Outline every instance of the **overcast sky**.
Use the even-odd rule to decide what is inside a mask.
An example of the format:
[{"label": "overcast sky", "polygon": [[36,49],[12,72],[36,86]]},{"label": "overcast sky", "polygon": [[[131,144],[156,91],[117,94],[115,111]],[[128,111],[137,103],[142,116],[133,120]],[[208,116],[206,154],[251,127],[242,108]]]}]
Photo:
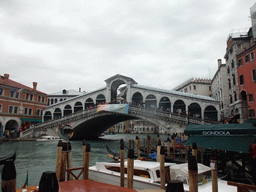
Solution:
[{"label": "overcast sky", "polygon": [[254,5],[255,0],[160,0],[154,1],[146,0],[35,0],[0,0],[0,75],[10,74],[10,79],[32,87],[32,82],[38,82],[38,90],[49,94],[65,89],[74,89],[89,92],[104,87],[106,78],[119,74],[133,78],[138,84],[170,90],[176,86],[192,77],[212,78],[217,69],[217,59],[221,59],[225,63],[224,57],[228,35],[236,30],[248,29],[251,25],[250,14],[250,8]]}]

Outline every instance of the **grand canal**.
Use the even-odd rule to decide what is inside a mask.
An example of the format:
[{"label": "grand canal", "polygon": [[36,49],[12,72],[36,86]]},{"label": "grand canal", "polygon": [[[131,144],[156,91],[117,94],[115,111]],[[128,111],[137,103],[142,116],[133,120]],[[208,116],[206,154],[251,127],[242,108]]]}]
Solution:
[{"label": "grand canal", "polygon": [[[20,141],[18,142],[11,142],[3,144],[0,144],[0,156],[4,156],[11,153],[16,151],[16,158],[15,163],[17,175],[17,188],[22,187],[26,179],[27,172],[28,170],[28,179],[29,185],[38,185],[42,174],[45,171],[55,171],[56,158],[57,142],[55,141],[44,142],[30,141]],[[120,148],[120,139],[124,139],[126,147],[128,146],[129,140],[135,140],[137,135],[140,139],[143,146],[143,139],[148,136],[145,134],[117,134],[115,135],[106,135],[106,139],[92,140],[86,142],[91,144],[90,165],[91,166],[100,161],[109,161],[114,160],[107,156],[106,148],[106,144],[111,147],[114,151],[118,152]],[[71,141],[73,163],[73,167],[82,167],[82,141]],[[152,145],[156,143],[157,134],[150,134],[152,143]],[[161,140],[165,140],[167,137],[167,135],[160,135]]]}]

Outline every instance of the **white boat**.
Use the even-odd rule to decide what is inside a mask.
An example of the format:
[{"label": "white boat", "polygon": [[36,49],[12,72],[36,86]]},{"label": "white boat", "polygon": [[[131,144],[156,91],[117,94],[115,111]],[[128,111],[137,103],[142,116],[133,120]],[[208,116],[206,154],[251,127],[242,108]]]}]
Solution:
[{"label": "white boat", "polygon": [[56,141],[63,140],[58,136],[42,136],[36,139],[38,140],[35,141]]},{"label": "white boat", "polygon": [[[134,167],[133,188],[137,190],[150,189],[160,189],[160,163],[158,162],[146,161],[134,160]],[[115,185],[120,186],[120,162],[96,162],[96,165],[89,168],[89,175],[90,179],[96,181]],[[185,191],[189,191],[189,186],[188,167],[187,163],[180,164],[170,163],[165,163],[165,166],[170,166],[170,175],[172,180],[179,180],[183,181],[184,189]],[[198,163],[198,175],[199,173],[198,180],[199,178],[198,187],[198,192],[212,192],[212,186],[210,177],[211,175],[211,169],[208,167]],[[219,179],[218,182],[218,186],[219,192],[233,192],[237,190],[237,188],[233,186],[227,185],[227,182]],[[125,173],[125,188],[127,185],[127,176]],[[127,162],[125,162],[125,169],[127,166]]]}]

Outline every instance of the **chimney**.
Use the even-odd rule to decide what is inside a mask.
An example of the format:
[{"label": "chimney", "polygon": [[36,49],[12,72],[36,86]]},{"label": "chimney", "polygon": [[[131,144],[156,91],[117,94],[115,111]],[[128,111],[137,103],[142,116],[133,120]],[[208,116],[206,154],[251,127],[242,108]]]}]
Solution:
[{"label": "chimney", "polygon": [[4,74],[4,79],[9,79],[9,74]]},{"label": "chimney", "polygon": [[222,63],[221,59],[216,60],[218,61],[218,68]]},{"label": "chimney", "polygon": [[79,88],[79,92],[81,92],[81,88]]},{"label": "chimney", "polygon": [[33,82],[33,90],[36,90],[37,88],[37,82]]}]

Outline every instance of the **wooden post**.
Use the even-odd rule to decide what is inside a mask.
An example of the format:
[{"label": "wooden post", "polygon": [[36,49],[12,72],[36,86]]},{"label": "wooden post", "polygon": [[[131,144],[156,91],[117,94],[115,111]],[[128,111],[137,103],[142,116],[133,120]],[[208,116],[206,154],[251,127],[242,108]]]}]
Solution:
[{"label": "wooden post", "polygon": [[196,162],[197,160],[197,147],[196,143],[193,143],[192,146],[192,155],[196,157]]},{"label": "wooden post", "polygon": [[90,144],[86,144],[85,151],[83,151],[83,165],[84,169],[83,174],[83,179],[84,179],[88,180],[89,176],[89,167],[90,155],[90,151],[91,149]]},{"label": "wooden post", "polygon": [[[68,146],[67,157],[67,169],[73,168],[72,165],[72,154],[71,143],[70,142],[66,143],[68,144],[67,148]],[[67,180],[73,180],[73,177],[70,172],[67,174]]]},{"label": "wooden post", "polygon": [[161,189],[165,189],[165,169],[164,165],[165,159],[165,152],[164,147],[160,145],[160,155],[159,157],[160,161],[159,159],[160,165],[160,178],[161,180],[160,179],[161,185]]},{"label": "wooden post", "polygon": [[128,153],[127,168],[127,188],[132,189],[133,189],[133,182],[134,166],[134,151],[133,149],[129,149]]},{"label": "wooden post", "polygon": [[57,147],[56,163],[56,168],[55,170],[58,182],[60,181],[61,168],[62,152],[62,140],[59,140]]},{"label": "wooden post", "polygon": [[182,161],[182,150],[181,152],[182,146],[181,134],[180,132],[179,143],[179,160]]},{"label": "wooden post", "polygon": [[144,157],[145,157],[147,153],[146,152],[146,139],[144,137],[143,142],[143,146],[144,152],[143,153]]},{"label": "wooden post", "polygon": [[3,169],[2,170],[2,184],[1,186],[2,192],[16,192],[16,170],[14,162],[14,160],[10,160],[10,161],[7,160],[4,165]]},{"label": "wooden post", "polygon": [[124,187],[124,175],[125,171],[124,164],[125,153],[124,146],[124,141],[122,138],[120,141],[120,186],[123,187]]},{"label": "wooden post", "polygon": [[160,157],[161,153],[160,155],[161,149],[161,141],[162,140],[158,139],[157,148],[157,162],[160,162],[161,158]]},{"label": "wooden post", "polygon": [[171,158],[170,147],[170,140],[168,136],[167,141],[167,156],[169,160]]},{"label": "wooden post", "polygon": [[68,147],[67,142],[63,142],[62,144],[62,148],[61,163],[60,178],[59,182],[65,181],[66,170],[67,162],[67,157]]},{"label": "wooden post", "polygon": [[200,149],[201,153],[201,161],[202,165],[204,161],[204,155],[203,157],[204,153],[204,149],[202,148]]},{"label": "wooden post", "polygon": [[172,140],[173,154],[173,160],[175,160],[176,146],[176,138],[173,134],[172,136]]},{"label": "wooden post", "polygon": [[188,148],[190,147],[186,146],[185,149],[185,162],[188,162],[188,150],[189,152]]},{"label": "wooden post", "polygon": [[198,192],[198,168],[196,158],[195,156],[189,156],[188,163],[189,180],[189,192]]},{"label": "wooden post", "polygon": [[140,140],[138,136],[136,136],[136,150],[138,154],[138,159],[140,159]]},{"label": "wooden post", "polygon": [[160,138],[159,139],[159,134],[157,134],[157,139],[156,143],[158,144],[158,142]]},{"label": "wooden post", "polygon": [[151,152],[151,137],[149,136],[147,136],[147,157],[149,157],[149,153]]},{"label": "wooden post", "polygon": [[211,162],[210,167],[211,167],[212,183],[212,192],[218,192],[218,182],[217,167],[217,155],[215,150],[213,150],[212,153],[211,158]]}]

